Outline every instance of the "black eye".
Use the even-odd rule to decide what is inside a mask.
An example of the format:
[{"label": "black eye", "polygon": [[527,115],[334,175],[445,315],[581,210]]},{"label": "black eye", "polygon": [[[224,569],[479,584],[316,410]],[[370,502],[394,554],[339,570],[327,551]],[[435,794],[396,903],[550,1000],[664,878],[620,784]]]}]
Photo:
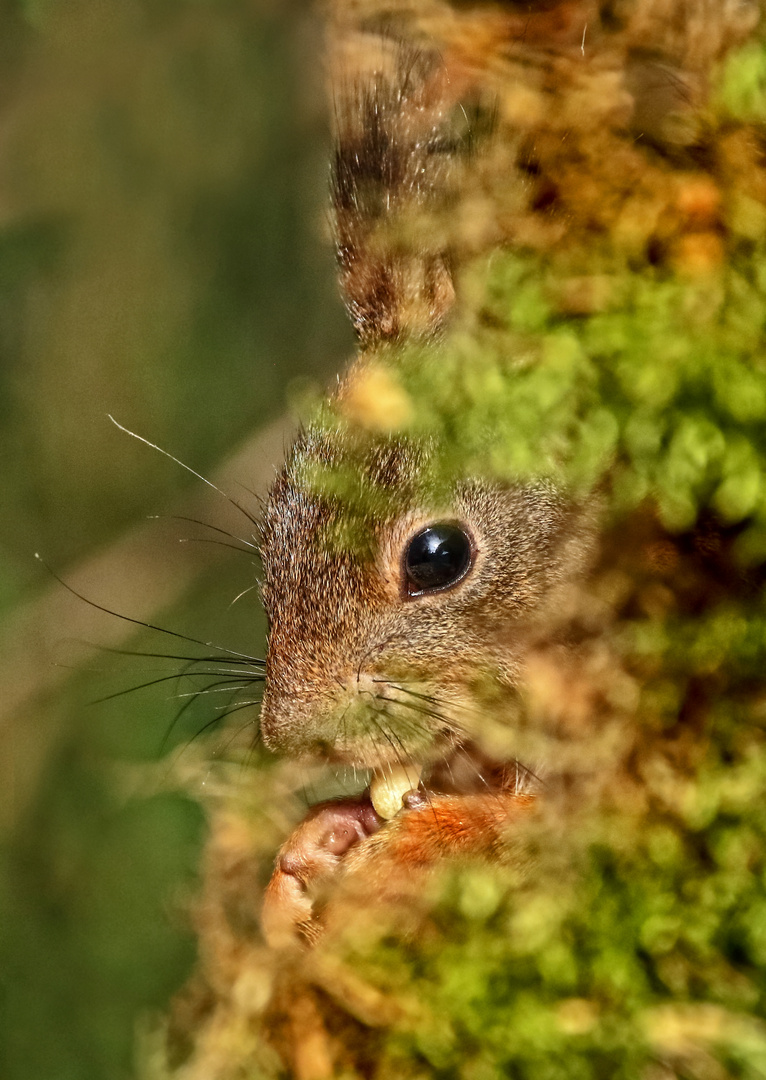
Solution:
[{"label": "black eye", "polygon": [[472,546],[469,538],[460,526],[450,523],[437,523],[425,528],[413,537],[405,551],[404,564],[407,590],[411,594],[443,589],[458,582],[469,570],[472,559]]}]

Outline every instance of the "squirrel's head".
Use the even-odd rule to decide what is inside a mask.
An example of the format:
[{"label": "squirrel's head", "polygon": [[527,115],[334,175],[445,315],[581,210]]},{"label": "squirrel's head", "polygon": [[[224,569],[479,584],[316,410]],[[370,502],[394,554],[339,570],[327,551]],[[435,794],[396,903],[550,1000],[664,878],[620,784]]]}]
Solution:
[{"label": "squirrel's head", "polygon": [[475,737],[487,712],[488,692],[511,694],[520,683],[531,632],[558,587],[581,568],[587,544],[581,534],[581,515],[547,483],[497,487],[476,481],[456,482],[442,498],[426,497],[420,482],[429,451],[395,437],[369,442],[349,453],[349,438],[340,432],[310,431],[298,441],[269,495],[263,528],[263,597],[269,624],[266,685],[261,718],[263,738],[268,747],[289,754],[318,753],[336,761],[374,768],[409,759],[422,762],[442,757],[456,744]]}]

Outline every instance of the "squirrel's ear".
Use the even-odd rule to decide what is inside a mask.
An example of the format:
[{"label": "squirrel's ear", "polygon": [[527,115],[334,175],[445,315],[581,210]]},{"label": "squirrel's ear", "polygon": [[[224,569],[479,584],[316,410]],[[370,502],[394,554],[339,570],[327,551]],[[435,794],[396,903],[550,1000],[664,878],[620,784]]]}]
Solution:
[{"label": "squirrel's ear", "polygon": [[[333,85],[335,145],[332,179],[336,251],[344,300],[359,340],[364,347],[411,337],[429,337],[442,327],[455,299],[450,263],[440,231],[426,222],[448,198],[456,141],[449,136],[450,116],[457,103],[437,52],[409,47],[389,36],[356,35],[349,41],[336,41],[331,68],[336,74]],[[392,245],[385,236],[396,230],[396,244]],[[407,228],[397,227],[406,216]]]}]

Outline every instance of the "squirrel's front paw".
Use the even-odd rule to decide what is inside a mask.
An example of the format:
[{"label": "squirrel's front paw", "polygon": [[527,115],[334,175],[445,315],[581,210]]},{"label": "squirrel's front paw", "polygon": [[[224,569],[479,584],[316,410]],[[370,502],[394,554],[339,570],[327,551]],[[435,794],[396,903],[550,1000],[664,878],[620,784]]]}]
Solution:
[{"label": "squirrel's front paw", "polygon": [[315,939],[320,929],[315,917],[315,903],[328,881],[339,868],[345,855],[351,848],[377,831],[384,822],[367,798],[324,802],[315,806],[288,839],[279,852],[275,869],[266,891],[262,912],[262,926],[267,942],[275,948]]}]

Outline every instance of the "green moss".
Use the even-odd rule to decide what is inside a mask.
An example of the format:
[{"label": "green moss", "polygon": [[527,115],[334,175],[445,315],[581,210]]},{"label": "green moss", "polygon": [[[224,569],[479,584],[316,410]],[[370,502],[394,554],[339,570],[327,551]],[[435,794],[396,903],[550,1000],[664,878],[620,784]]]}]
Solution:
[{"label": "green moss", "polygon": [[[416,419],[407,432],[435,449],[424,464],[432,491],[468,475],[503,480],[544,475],[578,493],[600,485],[608,494],[608,516],[629,543],[632,515],[656,508],[660,536],[679,560],[643,591],[641,566],[633,565],[632,603],[616,604],[605,639],[634,682],[636,702],[606,725],[595,718],[580,744],[584,759],[605,747],[603,789],[595,800],[565,803],[566,821],[530,826],[527,841],[536,853],[535,870],[523,881],[509,868],[468,867],[449,872],[417,942],[390,936],[354,940],[347,958],[358,972],[389,994],[417,1003],[408,1020],[391,1030],[375,1076],[557,1080],[656,1077],[760,1080],[766,1068],[766,720],[762,690],[766,656],[766,607],[760,570],[766,550],[766,284],[763,248],[731,233],[729,260],[697,276],[612,259],[599,307],[586,316],[571,316],[556,304],[569,272],[563,261],[507,251],[467,270],[464,285],[473,302],[447,341],[435,347],[414,346],[385,358],[412,399]],[[724,72],[721,97],[731,116],[763,115],[764,52],[754,45]]]},{"label": "green moss", "polygon": [[766,49],[762,43],[754,42],[727,58],[720,74],[717,94],[719,107],[735,119],[746,121],[766,121]]}]

